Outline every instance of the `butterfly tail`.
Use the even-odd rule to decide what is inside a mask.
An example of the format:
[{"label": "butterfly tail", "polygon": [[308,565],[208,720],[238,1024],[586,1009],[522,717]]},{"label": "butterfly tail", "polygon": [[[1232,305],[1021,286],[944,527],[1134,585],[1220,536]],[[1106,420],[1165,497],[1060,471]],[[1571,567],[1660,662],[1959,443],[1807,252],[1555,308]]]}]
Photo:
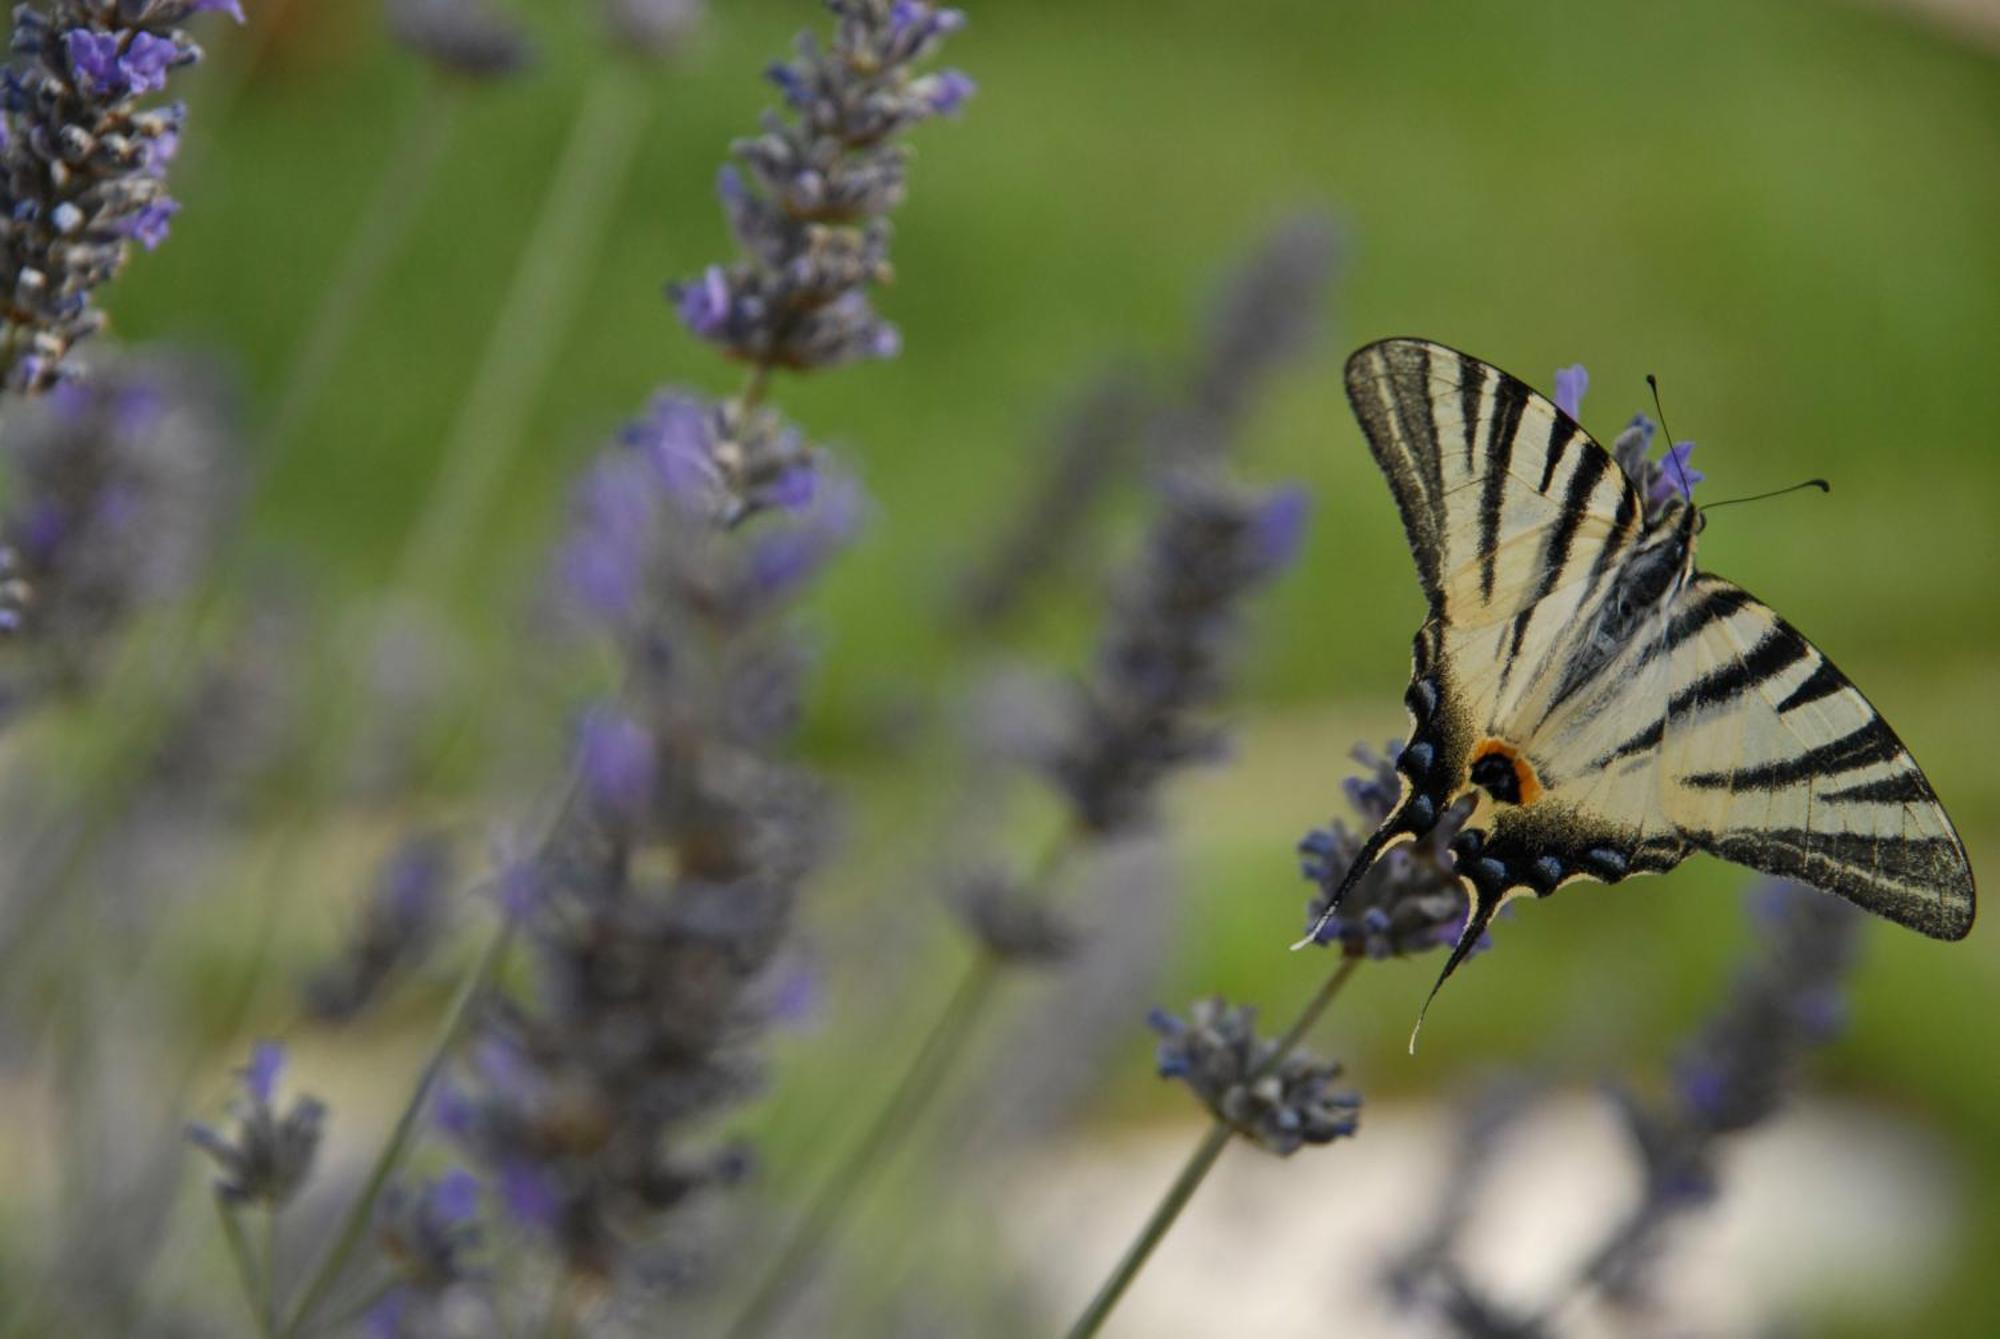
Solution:
[{"label": "butterfly tail", "polygon": [[1429,1008],[1447,980],[1474,950],[1505,899],[1499,891],[1473,887],[1467,879],[1470,907],[1466,922],[1441,973],[1426,998],[1410,1037],[1409,1053],[1415,1055],[1418,1037]]},{"label": "butterfly tail", "polygon": [[1295,951],[1316,943],[1321,933],[1338,912],[1347,894],[1373,866],[1381,851],[1402,831],[1395,815],[1368,838],[1349,866],[1326,906],[1314,923],[1306,936],[1290,947]]}]

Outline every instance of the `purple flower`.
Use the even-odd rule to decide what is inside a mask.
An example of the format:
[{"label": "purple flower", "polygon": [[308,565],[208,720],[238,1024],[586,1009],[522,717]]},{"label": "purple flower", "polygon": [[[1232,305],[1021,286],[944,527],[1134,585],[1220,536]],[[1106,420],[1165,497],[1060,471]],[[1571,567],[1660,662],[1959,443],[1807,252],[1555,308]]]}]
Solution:
[{"label": "purple flower", "polygon": [[719,265],[709,265],[698,283],[678,286],[676,290],[676,303],[679,316],[693,334],[706,338],[722,335],[728,325],[731,307],[729,286],[724,268]]},{"label": "purple flower", "polygon": [[128,90],[136,94],[159,91],[165,88],[167,72],[180,60],[181,50],[173,40],[141,31],[134,34],[119,63],[119,69]]},{"label": "purple flower", "polygon": [[241,0],[191,0],[188,13],[220,12],[229,16],[240,24],[247,22],[241,4]]},{"label": "purple flower", "polygon": [[187,1137],[215,1161],[219,1171],[214,1187],[219,1198],[228,1204],[257,1203],[275,1210],[296,1195],[311,1171],[325,1121],[325,1107],[312,1097],[299,1097],[281,1118],[271,1101],[285,1060],[282,1046],[264,1041],[255,1047],[249,1064],[240,1071],[245,1095],[231,1105],[235,1120],[233,1138],[203,1123],[189,1126]]},{"label": "purple flower", "polygon": [[170,219],[182,208],[178,202],[168,197],[162,197],[143,206],[137,214],[121,224],[121,232],[139,242],[149,252],[155,250],[168,236]]},{"label": "purple flower", "polygon": [[473,1218],[477,1211],[480,1188],[477,1178],[470,1172],[462,1168],[454,1168],[429,1187],[426,1200],[431,1211],[441,1223],[449,1225],[463,1224]]},{"label": "purple flower", "polygon": [[501,1199],[509,1214],[523,1225],[548,1230],[556,1229],[561,1219],[562,1203],[552,1175],[543,1169],[524,1161],[512,1161],[501,1169],[499,1190]]},{"label": "purple flower", "polygon": [[911,93],[925,104],[933,115],[955,116],[976,91],[976,84],[970,77],[957,70],[947,70],[915,80],[911,87]]},{"label": "purple flower", "polygon": [[622,436],[623,443],[643,452],[651,462],[668,494],[687,506],[705,508],[721,481],[714,457],[715,443],[707,407],[689,397],[664,392],[653,399],[646,417],[627,427]]},{"label": "purple flower", "polygon": [[73,29],[65,34],[64,41],[71,71],[77,77],[102,90],[111,90],[118,79],[119,40],[116,34],[85,29]]},{"label": "purple flower", "polygon": [[263,1105],[270,1104],[286,1063],[284,1045],[273,1040],[256,1043],[249,1062],[242,1072],[246,1089],[253,1101]]},{"label": "purple flower", "polygon": [[1666,451],[1659,462],[1658,471],[1651,484],[1649,500],[1657,505],[1664,502],[1678,493],[1691,502],[1693,485],[1703,481],[1705,476],[1689,464],[1689,457],[1696,443],[1690,440],[1676,443]]},{"label": "purple flower", "polygon": [[1275,572],[1289,566],[1302,545],[1311,508],[1310,498],[1302,487],[1288,486],[1273,491],[1256,514],[1252,524],[1250,547],[1253,564],[1264,572]]},{"label": "purple flower", "polygon": [[1558,409],[1573,420],[1580,418],[1580,404],[1590,382],[1585,366],[1579,363],[1558,370],[1555,374],[1555,385],[1554,402]]},{"label": "purple flower", "polygon": [[843,479],[826,489],[815,507],[787,526],[760,535],[750,554],[750,577],[753,588],[766,600],[777,600],[789,595],[814,577],[824,565],[848,543],[859,529],[863,510],[862,494],[852,481]]},{"label": "purple flower", "polygon": [[608,706],[599,706],[587,714],[579,731],[579,770],[592,800],[607,814],[630,820],[643,812],[652,795],[657,768],[653,737],[638,722]]}]

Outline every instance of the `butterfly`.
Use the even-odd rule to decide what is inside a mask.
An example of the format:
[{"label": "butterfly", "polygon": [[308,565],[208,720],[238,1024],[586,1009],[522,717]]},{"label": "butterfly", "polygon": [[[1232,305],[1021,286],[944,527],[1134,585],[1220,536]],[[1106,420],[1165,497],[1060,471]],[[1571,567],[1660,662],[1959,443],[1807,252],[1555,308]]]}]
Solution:
[{"label": "butterfly", "polygon": [[1431,997],[1468,956],[1501,906],[1518,895],[1547,896],[1568,883],[1666,872],[1697,851],[1814,886],[1938,939],[1962,939],[1974,923],[1975,885],[1962,843],[1915,760],[1871,704],[1808,639],[1736,584],[1694,566],[1701,516],[1681,487],[1649,502],[1616,459],[1555,404],[1499,368],[1434,342],[1393,338],[1363,347],[1346,363],[1346,391],[1401,514],[1430,613],[1414,639],[1409,740],[1396,760],[1401,798],[1349,867],[1320,924],[1383,851],[1427,835],[1453,805],[1471,810],[1449,846],[1453,872],[1470,899],[1469,915]]}]

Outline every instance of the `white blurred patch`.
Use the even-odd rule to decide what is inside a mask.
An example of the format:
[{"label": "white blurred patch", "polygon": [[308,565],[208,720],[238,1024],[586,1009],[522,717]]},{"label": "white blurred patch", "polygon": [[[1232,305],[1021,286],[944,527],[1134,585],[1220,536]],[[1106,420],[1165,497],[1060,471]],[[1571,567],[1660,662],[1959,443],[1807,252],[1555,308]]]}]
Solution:
[{"label": "white blurred patch", "polygon": [[[1633,1315],[1584,1302],[1561,1310],[1563,1335],[1741,1335],[1789,1320],[1837,1314],[1849,1328],[1904,1313],[1936,1286],[1961,1216],[1959,1177],[1946,1151],[1927,1132],[1864,1105],[1823,1102],[1799,1105],[1769,1126],[1735,1140],[1723,1162],[1721,1199],[1672,1225],[1657,1280],[1666,1326],[1635,1325]],[[1227,1153],[1105,1329],[1111,1336],[1353,1339],[1438,1333],[1436,1320],[1398,1312],[1380,1284],[1385,1267],[1426,1224],[1448,1165],[1455,1124],[1439,1106],[1377,1104],[1366,1109],[1359,1138],[1279,1161],[1238,1145]],[[1604,1100],[1559,1097],[1527,1114],[1506,1136],[1456,1253],[1467,1274],[1492,1300],[1534,1313],[1550,1301],[1639,1193],[1636,1165],[1617,1117]],[[1190,1127],[1094,1140],[1037,1158],[1016,1178],[1005,1208],[1004,1233],[1052,1317],[1080,1310],[1199,1137]]]}]

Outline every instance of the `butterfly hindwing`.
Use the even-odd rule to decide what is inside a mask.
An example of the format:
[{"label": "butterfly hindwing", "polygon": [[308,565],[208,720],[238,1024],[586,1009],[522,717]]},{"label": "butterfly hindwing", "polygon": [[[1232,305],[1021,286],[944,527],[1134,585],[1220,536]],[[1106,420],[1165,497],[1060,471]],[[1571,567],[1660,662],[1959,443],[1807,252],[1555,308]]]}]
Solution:
[{"label": "butterfly hindwing", "polygon": [[1960,839],[1914,758],[1873,706],[1819,650],[1769,608],[1717,576],[1701,574],[1688,597],[1726,592],[1732,612],[1708,625],[1677,655],[1662,752],[1662,807],[1693,846],[1728,860],[1840,894],[1865,908],[1934,937],[1957,940],[1970,931],[1976,899],[1970,867]]}]

